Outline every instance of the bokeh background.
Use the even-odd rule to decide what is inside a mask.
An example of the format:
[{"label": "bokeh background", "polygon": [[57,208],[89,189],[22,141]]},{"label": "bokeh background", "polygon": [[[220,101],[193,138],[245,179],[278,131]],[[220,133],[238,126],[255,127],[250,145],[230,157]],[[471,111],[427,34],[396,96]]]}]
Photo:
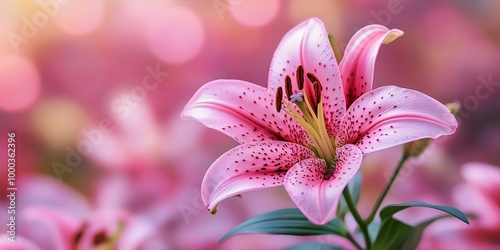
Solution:
[{"label": "bokeh background", "polygon": [[[470,244],[500,244],[496,238],[500,233],[500,199],[495,191],[500,185],[500,109],[500,2],[495,0],[466,1],[396,0],[383,1],[273,0],[149,0],[145,1],[123,0],[7,0],[0,2],[0,113],[0,216],[2,225],[8,224],[7,171],[7,133],[16,132],[17,237],[29,249],[65,249],[77,245],[83,248],[111,241],[118,234],[118,246],[124,249],[281,249],[306,240],[348,245],[340,239],[332,237],[309,237],[246,235],[234,237],[222,245],[216,244],[221,236],[237,224],[254,215],[275,209],[294,206],[282,188],[244,194],[243,199],[233,198],[220,204],[217,215],[210,215],[200,202],[200,185],[205,171],[216,158],[236,144],[231,139],[191,121],[181,121],[179,115],[184,105],[201,85],[215,79],[241,79],[265,86],[272,55],[283,35],[296,24],[310,17],[320,17],[343,51],[352,34],[365,25],[376,23],[403,30],[406,34],[389,45],[383,45],[376,66],[374,86],[392,84],[421,91],[445,103],[456,101],[462,104],[457,133],[434,142],[424,154],[406,165],[388,197],[387,203],[419,200],[456,206],[466,211],[479,213],[479,219],[467,228],[447,220],[436,223],[424,236],[423,249],[446,247],[456,241],[458,233],[482,236],[471,237]],[[361,170],[364,178],[360,209],[366,216],[401,154],[401,147],[396,147],[366,157]],[[430,215],[426,210],[414,209],[400,215],[405,221],[412,222]],[[471,177],[485,172],[490,173],[478,181]],[[477,162],[491,164],[485,171]]]}]

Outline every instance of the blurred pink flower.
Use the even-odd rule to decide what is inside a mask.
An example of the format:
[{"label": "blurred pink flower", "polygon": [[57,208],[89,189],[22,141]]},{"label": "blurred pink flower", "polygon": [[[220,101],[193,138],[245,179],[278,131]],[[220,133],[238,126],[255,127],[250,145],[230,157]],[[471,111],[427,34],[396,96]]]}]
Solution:
[{"label": "blurred pink flower", "polygon": [[[164,222],[165,218],[173,214],[168,212],[175,209],[174,203],[180,196],[180,191],[191,176],[184,176],[180,168],[181,162],[174,158],[173,153],[167,153],[176,145],[175,151],[181,154],[192,146],[192,137],[188,136],[183,137],[184,141],[180,143],[176,143],[177,138],[163,135],[180,131],[170,131],[172,125],[166,129],[157,120],[148,102],[139,103],[124,116],[115,116],[113,120],[113,129],[108,133],[98,129],[92,129],[94,134],[100,134],[99,141],[94,151],[88,156],[96,163],[95,165],[107,170],[106,174],[98,180],[96,185],[95,202],[98,207],[115,208],[122,208],[137,214],[152,214],[159,215],[162,219],[156,219],[158,223]],[[168,138],[167,143],[161,143],[164,137]],[[154,211],[163,211],[161,215]]]},{"label": "blurred pink flower", "polygon": [[[161,132],[150,105],[146,102],[141,103],[135,103],[135,107],[127,109],[124,115],[113,112],[111,118],[106,118],[111,123],[109,131],[105,131],[101,127],[96,125],[94,129],[90,129],[90,133],[96,134],[96,150],[93,150],[90,156],[97,164],[97,166],[110,170],[117,170],[121,171],[126,170],[141,169],[155,167],[161,165],[162,160],[161,148],[162,144],[160,142]],[[105,119],[103,119],[98,123],[102,123]]]},{"label": "blurred pink flower", "polygon": [[0,249],[17,250],[40,250],[40,248],[34,244],[34,243],[29,240],[25,238],[20,236],[16,236],[16,238],[15,242],[11,241],[6,238],[10,237],[10,236],[6,234],[0,234]]},{"label": "blurred pink flower", "polygon": [[58,182],[50,178],[38,176],[25,178],[20,183],[23,187],[23,191],[20,195],[21,199],[19,208],[21,224],[26,226],[20,227],[19,235],[42,249],[94,249],[98,247],[113,245],[118,249],[134,249],[147,244],[146,240],[156,232],[156,224],[143,215],[131,213],[121,208],[92,207],[83,196]]},{"label": "blurred pink flower", "polygon": [[421,249],[427,249],[432,246],[433,249],[451,249],[464,250],[468,249],[487,250],[499,249],[500,243],[498,236],[500,232],[500,195],[498,191],[500,188],[500,169],[499,167],[481,163],[467,163],[461,169],[461,175],[465,179],[465,183],[457,186],[453,192],[453,197],[456,203],[457,207],[467,213],[473,214],[474,218],[470,221],[470,225],[466,225],[449,221],[436,225],[424,240],[421,245]]},{"label": "blurred pink flower", "polygon": [[[242,144],[223,154],[208,170],[202,184],[202,197],[206,206],[213,212],[220,201],[247,191],[279,186],[283,185],[294,202],[310,221],[316,224],[324,224],[334,218],[338,201],[344,188],[360,167],[363,155],[407,142],[423,138],[433,138],[454,132],[457,125],[456,120],[446,107],[432,98],[417,91],[391,86],[371,90],[372,86],[374,62],[380,45],[392,41],[403,33],[398,30],[389,30],[381,25],[368,26],[358,32],[349,43],[340,70],[323,24],[319,19],[308,19],[287,33],[277,48],[271,64],[267,89],[251,83],[237,80],[218,80],[205,84],[189,101],[182,114],[182,118],[194,118],[206,126],[226,134]],[[297,85],[293,87],[290,75],[295,76]]]}]

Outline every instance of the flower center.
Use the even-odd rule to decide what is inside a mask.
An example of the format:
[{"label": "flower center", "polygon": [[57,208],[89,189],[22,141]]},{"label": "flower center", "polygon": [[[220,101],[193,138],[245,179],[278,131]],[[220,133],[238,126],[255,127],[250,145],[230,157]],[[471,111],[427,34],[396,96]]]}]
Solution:
[{"label": "flower center", "polygon": [[[279,112],[283,111],[298,123],[306,132],[312,143],[309,147],[315,152],[316,156],[325,160],[328,172],[332,171],[335,164],[335,142],[334,138],[330,138],[327,132],[324,115],[322,99],[322,85],[316,76],[312,73],[307,73],[308,82],[304,82],[304,70],[302,66],[299,66],[296,71],[296,77],[298,92],[294,94],[293,91],[291,78],[287,75],[285,78],[285,83],[284,87],[287,99],[290,102],[283,101],[283,89],[281,86],[277,88],[276,95],[276,110]],[[295,104],[298,109],[297,111],[290,103]],[[309,87],[303,85],[310,84]],[[308,93],[310,91],[313,93]],[[284,108],[282,109],[283,104]]]}]

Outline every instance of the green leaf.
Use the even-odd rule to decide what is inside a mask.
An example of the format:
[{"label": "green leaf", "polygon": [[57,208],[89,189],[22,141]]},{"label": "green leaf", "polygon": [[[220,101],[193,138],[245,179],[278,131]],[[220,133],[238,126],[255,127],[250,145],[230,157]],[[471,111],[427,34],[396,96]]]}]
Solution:
[{"label": "green leaf", "polygon": [[219,242],[220,244],[235,235],[256,233],[271,234],[298,235],[321,235],[330,234],[344,236],[346,232],[342,222],[337,219],[334,219],[328,223],[320,226],[313,224],[296,208],[285,209],[277,210],[255,216],[240,224],[223,236]]},{"label": "green leaf", "polygon": [[393,218],[387,218],[382,225],[380,229],[380,236],[376,240],[373,247],[374,250],[381,249],[415,249],[418,245],[421,239],[423,233],[427,226],[440,219],[452,217],[449,215],[440,215],[426,220],[422,222],[415,226],[411,226]]},{"label": "green leaf", "polygon": [[288,250],[342,250],[344,249],[336,246],[330,245],[324,243],[314,242],[306,242],[304,243],[298,244],[288,248],[285,249]]},{"label": "green leaf", "polygon": [[[358,171],[351,181],[348,184],[349,192],[353,201],[356,206],[360,198],[360,193],[361,189],[362,177],[361,175]],[[345,216],[349,211],[347,204],[344,197],[342,195],[341,197],[338,204],[337,213],[337,217],[340,218],[344,218]]]},{"label": "green leaf", "polygon": [[414,227],[419,227],[424,228],[428,226],[434,222],[440,219],[452,217],[448,215],[439,215],[441,216],[437,216],[426,220],[421,222]]},{"label": "green leaf", "polygon": [[401,249],[415,249],[418,245],[422,237],[424,231],[429,225],[438,220],[444,218],[448,218],[452,216],[448,215],[440,215],[442,216],[437,216],[426,220],[413,227],[412,226],[412,231],[410,237],[407,237]]},{"label": "green leaf", "polygon": [[413,238],[417,233],[414,227],[404,223],[391,217],[386,219],[382,223],[378,236],[373,246],[373,250],[396,249],[414,249],[412,248],[403,248],[403,246],[409,238]]},{"label": "green leaf", "polygon": [[410,203],[406,203],[397,205],[390,205],[383,208],[380,213],[380,218],[381,216],[382,221],[386,218],[388,217],[392,217],[392,215],[402,210],[412,207],[424,207],[436,209],[447,213],[455,217],[468,224],[469,224],[468,220],[465,214],[459,210],[453,207],[440,205],[434,205],[421,202],[408,202]]},{"label": "green leaf", "polygon": [[[378,235],[374,243],[373,248],[374,250],[381,249],[415,249],[420,241],[423,233],[427,226],[439,219],[450,217],[455,217],[467,223],[468,223],[467,217],[459,210],[455,208],[447,206],[435,205],[419,202],[412,202],[398,205],[391,205],[384,207],[380,213],[380,216],[382,220]],[[431,218],[419,223],[415,226],[411,226],[393,218],[392,216],[396,213],[409,207],[424,207],[436,209],[447,213],[447,214]]]}]

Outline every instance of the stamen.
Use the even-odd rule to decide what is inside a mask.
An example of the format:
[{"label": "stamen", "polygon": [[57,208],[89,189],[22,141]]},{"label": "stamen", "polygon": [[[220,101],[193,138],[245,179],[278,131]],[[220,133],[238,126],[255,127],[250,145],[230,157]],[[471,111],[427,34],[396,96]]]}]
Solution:
[{"label": "stamen", "polygon": [[[296,72],[297,85],[300,91],[293,95],[292,81],[288,74],[284,80],[285,84],[284,88],[287,96],[287,101],[283,101],[283,87],[278,87],[276,93],[276,109],[279,113],[282,109],[291,118],[299,123],[311,140],[309,147],[313,150],[318,157],[323,159],[330,164],[335,161],[336,152],[335,141],[328,133],[323,112],[322,95],[323,88],[317,77],[312,73],[307,73],[308,78],[312,84],[312,89],[306,91],[313,91],[312,93],[304,92],[304,70],[302,66],[298,66]],[[331,166],[325,168],[324,178],[329,179],[333,175],[334,165],[332,170]],[[292,102],[297,107],[292,107]]]},{"label": "stamen", "polygon": [[289,111],[285,110],[284,108],[284,112],[295,120],[302,126],[313,142],[313,151],[317,152],[319,157],[323,157],[327,155],[323,150],[323,148],[319,147],[321,139],[316,131],[312,126],[313,125],[306,120],[308,119],[304,120],[304,119],[300,114],[287,103],[285,101],[284,105],[285,104]]},{"label": "stamen", "polygon": [[288,74],[285,78],[285,89],[288,101],[289,100],[291,100],[291,96],[293,95],[292,84],[291,79],[289,75]]},{"label": "stamen", "polygon": [[315,96],[316,104],[317,106],[320,103],[321,99],[322,95],[321,97],[322,85],[318,82],[317,81],[313,83]]},{"label": "stamen", "polygon": [[334,158],[329,158],[329,157],[335,156],[335,149],[334,142],[332,143],[326,130],[326,126],[324,118],[323,110],[323,106],[320,98],[319,106],[318,104],[316,112],[310,104],[311,102],[307,96],[308,95],[304,95],[304,102],[309,112],[304,111],[301,109],[302,113],[307,113],[307,117],[311,117],[309,114],[313,115],[311,120],[314,120],[310,124],[314,124],[315,130],[319,139],[317,146],[324,152],[328,152],[321,157],[328,161],[334,160]]},{"label": "stamen", "polygon": [[303,65],[299,65],[297,69],[296,70],[296,77],[297,85],[299,90],[302,90],[304,86],[304,70],[302,66]]},{"label": "stamen", "polygon": [[281,111],[282,102],[283,98],[283,90],[281,86],[277,88],[276,95],[276,109],[278,113]]},{"label": "stamen", "polygon": [[319,82],[319,79],[312,73],[307,73],[307,75],[308,79],[312,82],[310,83]]}]

